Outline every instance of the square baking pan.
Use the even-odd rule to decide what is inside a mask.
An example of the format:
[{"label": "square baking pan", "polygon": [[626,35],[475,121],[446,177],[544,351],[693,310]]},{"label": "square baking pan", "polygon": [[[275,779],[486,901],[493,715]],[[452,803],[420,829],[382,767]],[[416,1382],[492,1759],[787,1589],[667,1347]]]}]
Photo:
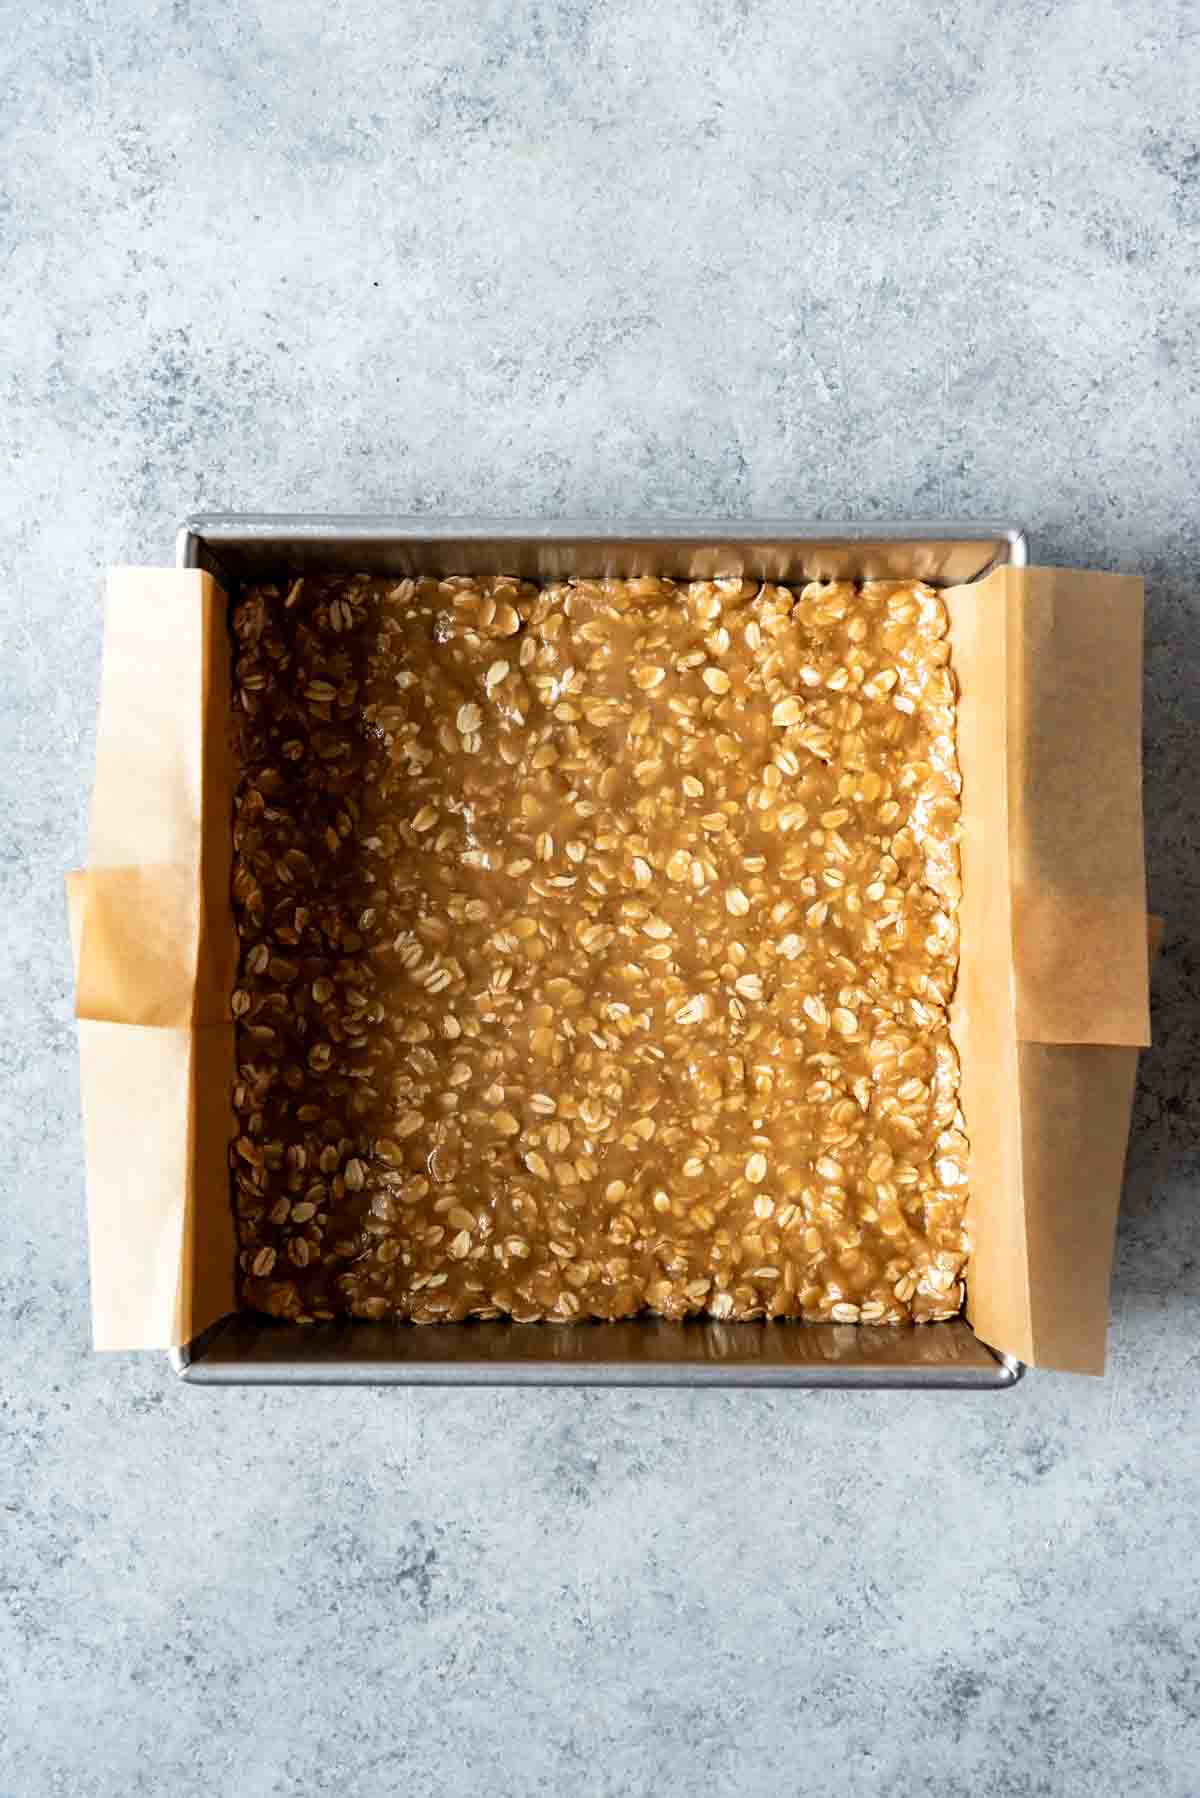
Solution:
[{"label": "square baking pan", "polygon": [[[240,1311],[222,1319],[170,1357],[180,1377],[194,1384],[460,1384],[1003,1389],[1017,1383],[1024,1366],[980,1342],[965,1319],[903,1327],[769,1322],[670,1321],[652,1316],[561,1326],[488,1320],[424,1326],[356,1321],[303,1327]],[[400,576],[507,573],[538,580],[659,575],[683,580],[739,576],[794,584],[813,579],[920,579],[934,585],[967,584],[1001,564],[1026,565],[1026,541],[1020,528],[990,522],[813,524],[788,520],[639,519],[619,522],[215,514],[190,518],[177,534],[177,566],[207,570],[232,594],[243,582],[285,572],[338,571]]]}]

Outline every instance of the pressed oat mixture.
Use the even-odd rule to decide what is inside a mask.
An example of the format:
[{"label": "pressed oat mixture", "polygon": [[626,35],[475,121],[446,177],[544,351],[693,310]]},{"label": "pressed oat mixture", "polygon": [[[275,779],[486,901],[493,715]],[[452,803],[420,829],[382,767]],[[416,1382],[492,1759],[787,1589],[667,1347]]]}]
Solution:
[{"label": "pressed oat mixture", "polygon": [[234,1174],[243,1302],[282,1317],[569,1319],[637,1313],[885,1321],[947,1317],[962,1304],[966,1151],[946,1009],[957,966],[958,802],[946,613],[935,592],[914,583],[813,584],[799,590],[755,582],[581,581],[541,587],[502,578],[389,581],[362,577],[295,580],[246,589],[235,608],[237,717],[243,770],[235,825],[235,908],[241,940]]}]

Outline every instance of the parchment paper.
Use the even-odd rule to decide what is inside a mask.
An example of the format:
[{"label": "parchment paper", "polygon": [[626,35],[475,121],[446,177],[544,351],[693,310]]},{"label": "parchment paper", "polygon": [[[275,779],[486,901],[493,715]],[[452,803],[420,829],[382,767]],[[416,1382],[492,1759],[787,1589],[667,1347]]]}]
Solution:
[{"label": "parchment paper", "polygon": [[1103,1371],[1111,1262],[1138,1047],[1150,1041],[1141,779],[1142,583],[1136,578],[1065,570],[1003,568],[980,582],[948,590],[953,665],[959,681],[958,750],[963,782],[963,886],[960,973],[950,1022],[962,1065],[962,1101],[970,1144],[972,1259],[967,1271],[968,1315],[981,1338],[1029,1363],[1087,1372]]},{"label": "parchment paper", "polygon": [[[1060,570],[999,568],[982,581],[946,591],[959,689],[959,755],[964,779],[961,969],[952,1017],[971,1152],[973,1256],[968,1271],[968,1314],[981,1339],[1034,1365],[1102,1371],[1111,1259],[1138,1046],[1149,1041],[1140,749],[1142,585],[1134,578]],[[180,1346],[234,1307],[234,1250],[227,1168],[234,1044],[228,1005],[237,958],[229,890],[234,769],[229,736],[230,667],[225,595],[199,571],[116,569],[109,578],[96,783],[87,874],[69,876],[85,1121],[94,1336],[101,1349]]]},{"label": "parchment paper", "polygon": [[108,582],[96,771],[87,873],[69,883],[73,912],[82,911],[76,997],[87,1170],[93,1333],[97,1348],[177,1347],[233,1307],[234,1245],[226,1157],[232,1126],[233,1028],[227,1005],[236,966],[236,939],[229,897],[234,770],[229,731],[230,653],[223,593],[200,572],[118,568]]}]

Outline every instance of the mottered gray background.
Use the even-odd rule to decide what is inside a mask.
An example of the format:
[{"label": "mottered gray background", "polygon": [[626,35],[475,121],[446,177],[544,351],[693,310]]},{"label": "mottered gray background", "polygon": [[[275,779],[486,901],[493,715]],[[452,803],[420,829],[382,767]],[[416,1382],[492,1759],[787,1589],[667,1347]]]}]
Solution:
[{"label": "mottered gray background", "polygon": [[[1200,1736],[1197,1391],[1200,1002],[1197,938],[1200,573],[1200,26],[1178,0],[791,5],[790,0],[405,0],[314,9],[285,0],[0,0],[0,1071],[0,1798],[427,1793],[875,1792],[1193,1798]],[[852,517],[996,515],[1027,527],[1036,558],[1147,573],[1146,759],[1151,900],[1169,922],[1155,985],[1156,1047],[1144,1057],[1118,1253],[1110,1367],[1104,1381],[1034,1374],[1008,1396],[372,1391],[207,1394],[179,1387],[161,1357],[90,1355],[77,1084],[61,874],[83,857],[106,563],[169,560],[176,522],[200,507],[613,515],[638,511]]]}]

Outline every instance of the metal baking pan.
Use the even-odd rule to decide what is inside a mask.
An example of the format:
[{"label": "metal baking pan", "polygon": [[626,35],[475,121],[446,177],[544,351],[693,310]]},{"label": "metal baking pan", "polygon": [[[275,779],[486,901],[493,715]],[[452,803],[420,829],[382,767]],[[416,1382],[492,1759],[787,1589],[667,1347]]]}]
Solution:
[{"label": "metal baking pan", "polygon": [[[906,1327],[642,1318],[561,1326],[488,1321],[420,1326],[360,1322],[302,1327],[235,1312],[170,1357],[180,1377],[194,1384],[457,1384],[1004,1389],[1017,1383],[1024,1366],[978,1341],[965,1319]],[[806,523],[789,520],[638,519],[619,522],[215,514],[189,518],[177,536],[177,565],[210,570],[230,592],[245,580],[285,571],[332,570],[394,574],[514,573],[536,579],[654,574],[686,579],[739,575],[791,583],[818,578],[918,578],[938,586],[978,580],[998,563],[1026,564],[1026,541],[1020,528],[989,522]]]}]

